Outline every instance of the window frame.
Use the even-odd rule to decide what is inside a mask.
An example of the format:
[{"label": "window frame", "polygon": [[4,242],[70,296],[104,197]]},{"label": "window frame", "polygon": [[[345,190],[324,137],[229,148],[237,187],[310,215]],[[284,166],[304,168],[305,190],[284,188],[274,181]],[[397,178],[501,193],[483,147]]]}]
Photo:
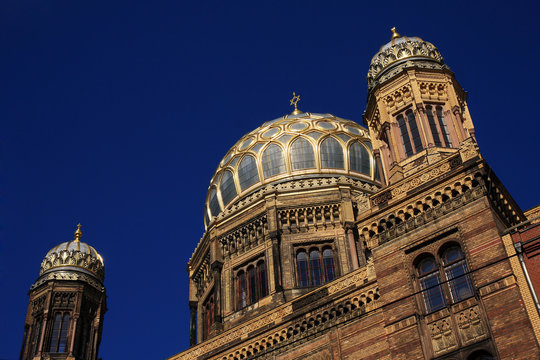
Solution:
[{"label": "window frame", "polygon": [[[71,324],[71,319],[72,319],[70,311],[60,310],[54,312],[52,319],[52,325],[51,327],[48,345],[48,352],[58,354],[68,353],[68,344],[69,332]],[[59,319],[58,328],[57,327],[57,319]],[[64,342],[62,350],[61,348],[62,342]],[[67,325],[66,322],[66,315],[67,317]]]},{"label": "window frame", "polygon": [[[466,253],[463,249],[463,245],[455,240],[451,240],[444,243],[435,251],[424,252],[418,255],[413,262],[413,275],[418,291],[420,301],[423,305],[424,313],[429,314],[454,305],[475,296],[476,290],[473,283]],[[431,308],[427,305],[425,295],[427,290],[423,288],[421,280],[436,273],[438,277],[438,283],[444,304],[436,308]],[[450,278],[447,274],[447,270],[456,265],[462,265],[465,270],[458,278],[464,278],[469,294],[459,298],[453,295],[452,285],[456,278]],[[419,271],[419,266],[426,258],[434,258],[435,269],[423,274]],[[458,248],[461,253],[461,257],[456,260],[446,263],[444,261],[444,254],[454,248]],[[427,289],[435,289],[435,285]]]},{"label": "window frame", "polygon": [[[399,131],[399,135],[401,138],[401,145],[405,158],[410,157],[423,151],[426,147],[423,138],[423,130],[419,116],[415,112],[411,107],[405,109],[394,115]],[[414,127],[411,126],[411,123],[414,118]]]},{"label": "window frame", "polygon": [[[338,273],[339,273],[337,254],[333,243],[322,243],[320,244],[308,244],[296,246],[293,251],[294,257],[295,283],[298,288],[308,288],[317,287],[328,283],[339,277]],[[306,254],[306,268],[304,272],[308,276],[304,281],[300,276],[300,266],[298,258],[301,253]],[[329,278],[329,272],[326,268],[326,264],[324,256],[324,252],[328,250],[332,251],[332,278]],[[314,260],[311,255],[315,251],[317,251],[319,255],[318,260],[318,272],[320,281],[316,281],[314,278]]]},{"label": "window frame", "polygon": [[[268,273],[266,263],[264,256],[259,256],[234,268],[233,272],[234,304],[234,308],[238,311],[250,306],[256,303],[269,295],[269,290]],[[245,302],[242,297],[242,290],[240,280],[241,280],[240,275],[244,275],[245,293]],[[250,281],[249,273],[250,269],[253,269],[253,282]]]}]

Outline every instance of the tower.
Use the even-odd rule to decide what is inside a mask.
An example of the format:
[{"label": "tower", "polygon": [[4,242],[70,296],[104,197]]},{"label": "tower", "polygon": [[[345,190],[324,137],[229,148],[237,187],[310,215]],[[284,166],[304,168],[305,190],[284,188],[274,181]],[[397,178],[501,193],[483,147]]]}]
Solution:
[{"label": "tower", "polygon": [[540,320],[526,276],[514,256],[507,234],[528,219],[487,164],[477,146],[473,124],[466,103],[466,95],[434,45],[416,37],[401,36],[393,29],[392,39],[374,55],[368,74],[368,97],[364,120],[369,129],[333,115],[304,112],[298,109],[299,96],[293,93],[294,112],[267,122],[241,138],[224,156],[211,180],[205,204],[204,220],[206,229],[189,262],[191,325],[191,348],[174,356],[170,360],[307,359],[444,359],[475,360],[540,358]]},{"label": "tower", "polygon": [[106,294],[104,284],[104,264],[102,258],[92,246],[80,241],[82,234],[80,223],[74,234],[74,239],[57,245],[46,254],[41,264],[39,277],[30,288],[29,295],[30,299],[26,318],[20,360],[52,359],[65,360],[97,360],[106,309]]},{"label": "tower", "polygon": [[458,83],[436,47],[418,37],[401,36],[393,27],[391,41],[382,47],[372,59],[367,77],[369,93],[365,115],[365,122],[369,127],[376,155],[380,158],[386,183],[393,183],[456,152],[463,142],[469,138],[469,146],[474,146],[474,127],[466,104],[466,93]]}]

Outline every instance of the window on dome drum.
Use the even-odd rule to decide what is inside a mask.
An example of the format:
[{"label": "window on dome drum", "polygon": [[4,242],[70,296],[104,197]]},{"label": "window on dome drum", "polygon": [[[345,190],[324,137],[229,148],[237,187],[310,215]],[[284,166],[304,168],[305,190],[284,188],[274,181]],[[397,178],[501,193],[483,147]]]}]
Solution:
[{"label": "window on dome drum", "polygon": [[321,167],[325,168],[344,169],[344,158],[343,149],[339,142],[333,138],[327,138],[322,142],[320,147],[321,161]]},{"label": "window on dome drum", "polygon": [[205,339],[208,338],[211,328],[214,322],[214,298],[212,293],[208,297],[203,304],[203,336]]},{"label": "window on dome drum", "polygon": [[[446,306],[448,300],[452,303],[456,303],[473,296],[473,287],[470,278],[464,255],[459,245],[455,244],[451,244],[440,254],[439,261],[432,255],[424,255],[416,265],[416,269],[425,309],[429,313],[442,308]],[[449,297],[444,294],[448,291]]]},{"label": "window on dome drum", "polygon": [[240,186],[242,191],[245,190],[255,183],[259,182],[259,177],[256,162],[252,156],[248,155],[242,159],[238,169],[238,174]]},{"label": "window on dome drum", "polygon": [[[442,106],[438,106],[426,105],[426,112],[428,119],[429,126],[434,140],[434,145],[440,147],[452,147],[447,125],[444,117],[443,112]],[[436,120],[435,117],[435,113],[436,115]]]},{"label": "window on dome drum", "polygon": [[400,114],[396,117],[400,131],[405,153],[407,157],[417,153],[423,149],[420,134],[418,127],[417,121],[412,110],[410,109],[404,112],[404,114]]},{"label": "window on dome drum", "polygon": [[220,184],[220,190],[224,206],[226,206],[237,194],[236,188],[234,182],[233,174],[229,171],[225,171],[221,179]]},{"label": "window on dome drum", "polygon": [[66,352],[67,337],[70,321],[70,317],[68,313],[63,313],[59,312],[55,314],[53,326],[51,336],[49,348],[49,352],[56,353],[62,353]]},{"label": "window on dome drum", "polygon": [[264,177],[266,178],[286,172],[285,160],[284,156],[283,151],[278,145],[274,144],[270,144],[265,150],[262,155],[262,161]]},{"label": "window on dome drum", "polygon": [[365,174],[370,176],[370,158],[369,154],[367,150],[364,146],[357,142],[356,142],[351,145],[349,150],[350,162],[350,169],[353,171]]},{"label": "window on dome drum", "polygon": [[42,318],[37,318],[34,323],[32,329],[30,344],[30,349],[29,353],[34,355],[37,353],[39,346],[40,337],[42,328]]},{"label": "window on dome drum", "polygon": [[334,253],[330,245],[305,248],[297,248],[296,255],[297,282],[299,287],[303,287],[318,286],[333,280],[336,278],[336,273],[334,257]]},{"label": "window on dome drum", "polygon": [[315,168],[315,160],[313,148],[309,141],[305,139],[301,138],[297,138],[291,145],[290,151],[292,171],[304,169]]},{"label": "window on dome drum", "polygon": [[259,259],[248,263],[236,270],[235,282],[237,311],[238,310],[255,303],[260,299],[266,297],[268,294],[267,275],[264,260]]},{"label": "window on dome drum", "polygon": [[217,198],[217,194],[216,189],[212,189],[209,198],[209,203],[211,212],[214,217],[218,215],[221,211],[221,206],[220,208],[219,202]]}]

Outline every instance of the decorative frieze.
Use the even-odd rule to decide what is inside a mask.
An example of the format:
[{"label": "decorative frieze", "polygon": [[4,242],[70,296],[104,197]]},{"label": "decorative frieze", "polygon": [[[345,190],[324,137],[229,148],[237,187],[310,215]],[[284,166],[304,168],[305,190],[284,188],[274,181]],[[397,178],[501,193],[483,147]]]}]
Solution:
[{"label": "decorative frieze", "polygon": [[278,210],[278,219],[280,227],[284,233],[289,233],[301,231],[320,230],[325,230],[331,227],[335,228],[341,221],[341,208],[339,204],[325,204],[323,205],[311,206],[299,208]]},{"label": "decorative frieze", "polygon": [[229,258],[233,255],[242,253],[263,242],[268,234],[267,216],[265,214],[249,221],[247,224],[238,227],[219,237],[218,240],[221,245],[223,254],[224,257]]}]

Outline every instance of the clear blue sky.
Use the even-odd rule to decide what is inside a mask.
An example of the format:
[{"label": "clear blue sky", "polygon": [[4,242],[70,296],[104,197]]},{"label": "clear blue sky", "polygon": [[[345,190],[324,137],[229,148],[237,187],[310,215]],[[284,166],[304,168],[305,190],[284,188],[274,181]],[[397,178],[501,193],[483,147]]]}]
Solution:
[{"label": "clear blue sky", "polygon": [[302,95],[301,110],[328,113],[361,122],[366,96],[366,75],[372,55],[391,38],[390,28],[395,25],[402,35],[419,36],[437,46],[469,96],[468,102],[482,152],[523,210],[540,203],[538,149],[540,80],[537,18],[540,12],[538,2],[439,2],[387,2],[335,1],[129,1],[5,0],[0,3],[0,284],[0,359],[18,360],[30,285],[38,276],[40,262],[48,249],[71,238],[77,222],[83,223],[83,240],[97,248],[105,259],[108,302],[101,352],[103,359],[162,359],[189,347],[186,263],[203,233],[203,204],[209,180],[224,154],[243,134],[270,120],[291,111],[287,103],[293,90]]}]

